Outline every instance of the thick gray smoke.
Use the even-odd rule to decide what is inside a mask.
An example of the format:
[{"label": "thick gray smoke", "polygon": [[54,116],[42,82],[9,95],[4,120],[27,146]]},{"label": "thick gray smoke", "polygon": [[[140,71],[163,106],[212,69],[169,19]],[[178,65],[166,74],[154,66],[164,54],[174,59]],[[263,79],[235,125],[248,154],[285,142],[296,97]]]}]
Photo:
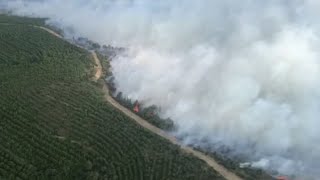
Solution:
[{"label": "thick gray smoke", "polygon": [[155,1],[151,0],[64,0],[24,1],[12,0],[3,4],[16,14],[49,17],[50,21],[79,35],[87,37],[100,43],[128,47],[130,52],[128,57],[120,57],[112,62],[113,74],[115,75],[117,88],[131,98],[140,100],[147,104],[155,104],[161,106],[163,116],[171,117],[178,126],[177,135],[186,135],[185,143],[196,144],[204,140],[211,145],[222,144],[233,148],[236,153],[248,155],[254,166],[277,170],[281,173],[316,177],[320,175],[320,130],[320,53],[319,14],[320,2],[316,0],[276,0],[262,1],[244,0],[240,1],[230,0],[182,0],[178,1],[168,0]]}]

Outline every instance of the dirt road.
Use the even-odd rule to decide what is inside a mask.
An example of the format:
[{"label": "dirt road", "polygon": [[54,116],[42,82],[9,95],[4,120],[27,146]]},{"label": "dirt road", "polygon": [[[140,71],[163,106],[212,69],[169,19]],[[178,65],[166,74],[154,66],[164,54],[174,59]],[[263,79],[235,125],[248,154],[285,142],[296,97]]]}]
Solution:
[{"label": "dirt road", "polygon": [[46,31],[51,34],[61,39],[63,39],[63,37],[59,34],[50,29],[47,28],[42,26],[32,26],[38,28],[39,28]]},{"label": "dirt road", "polygon": [[98,81],[102,76],[102,66],[100,61],[97,56],[97,55],[94,51],[90,52],[92,53],[92,56],[94,60],[95,64],[95,70],[94,81]]},{"label": "dirt road", "polygon": [[[143,127],[160,136],[168,140],[173,144],[180,146],[180,147],[184,152],[189,153],[205,162],[226,179],[229,180],[242,180],[242,179],[215,161],[212,157],[208,156],[201,152],[188,147],[181,144],[172,136],[168,135],[167,133],[153,125],[148,122],[135,114],[128,109],[122,106],[109,95],[109,90],[105,82],[103,85],[104,98],[107,101],[112,105],[119,110]],[[92,52],[92,56],[96,65],[95,68],[96,71],[94,77],[94,81],[96,81],[103,77],[102,76],[102,66],[100,61],[97,56],[97,55],[93,50]],[[63,39],[63,37],[62,36],[47,28],[38,26],[38,28],[40,28],[59,38]]]}]

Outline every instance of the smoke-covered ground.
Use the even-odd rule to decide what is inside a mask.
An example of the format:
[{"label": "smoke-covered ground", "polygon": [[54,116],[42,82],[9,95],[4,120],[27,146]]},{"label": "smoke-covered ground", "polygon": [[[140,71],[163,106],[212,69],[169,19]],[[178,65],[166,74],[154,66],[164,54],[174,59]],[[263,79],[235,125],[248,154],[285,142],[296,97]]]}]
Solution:
[{"label": "smoke-covered ground", "polygon": [[187,144],[197,144],[204,141],[216,148],[221,145],[231,147],[234,153],[247,155],[248,161],[252,161],[254,166],[272,170],[277,170],[281,173],[316,177],[320,175],[320,58],[319,10],[320,2],[316,0],[272,0],[268,1],[256,0],[233,1],[229,0],[183,0],[179,1],[167,0],[156,1],[150,0],[37,0],[0,0],[0,5],[12,10],[15,14],[32,16],[49,17],[51,23],[58,25],[73,35],[83,36],[103,44],[110,44],[129,48],[129,55],[112,61],[112,66],[117,88],[132,99],[139,99],[147,105],[155,104],[162,107],[162,116],[171,117],[178,126],[177,136],[184,136]]}]

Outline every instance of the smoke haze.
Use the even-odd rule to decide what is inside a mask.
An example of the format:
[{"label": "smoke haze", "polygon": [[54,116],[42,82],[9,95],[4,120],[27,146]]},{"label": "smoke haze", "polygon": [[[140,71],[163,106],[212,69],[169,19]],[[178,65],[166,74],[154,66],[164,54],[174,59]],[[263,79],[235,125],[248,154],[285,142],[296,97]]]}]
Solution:
[{"label": "smoke haze", "polygon": [[197,1],[191,0],[174,1],[170,0],[155,1],[149,0],[67,0],[19,0],[0,0],[0,6],[12,10],[15,14],[50,18],[49,23],[57,25],[73,35],[83,36],[103,44],[108,44],[130,48],[127,56],[119,57],[111,62],[117,88],[130,98],[142,100],[145,105],[155,104],[161,107],[163,116],[173,119],[178,128],[175,135],[184,137],[185,143],[197,145],[204,141],[213,148],[221,145],[231,147],[235,154],[245,154],[253,166],[271,170],[277,170],[281,173],[302,176],[311,175],[315,177],[320,175],[320,119],[320,67],[319,0],[283,0],[257,1],[249,0],[237,1],[201,0]]}]

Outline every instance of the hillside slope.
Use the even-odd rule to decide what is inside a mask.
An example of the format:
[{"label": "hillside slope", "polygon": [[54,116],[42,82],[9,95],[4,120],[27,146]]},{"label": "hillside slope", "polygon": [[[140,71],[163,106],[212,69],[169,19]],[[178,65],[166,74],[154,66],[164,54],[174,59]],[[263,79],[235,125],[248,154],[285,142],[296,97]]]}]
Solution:
[{"label": "hillside slope", "polygon": [[178,147],[140,127],[110,105],[103,101],[103,94],[99,85],[92,80],[94,73],[94,65],[90,54],[57,38],[43,30],[19,23],[19,25],[0,24],[0,143],[0,178],[9,179],[128,179],[224,179],[202,161],[180,151]]}]

